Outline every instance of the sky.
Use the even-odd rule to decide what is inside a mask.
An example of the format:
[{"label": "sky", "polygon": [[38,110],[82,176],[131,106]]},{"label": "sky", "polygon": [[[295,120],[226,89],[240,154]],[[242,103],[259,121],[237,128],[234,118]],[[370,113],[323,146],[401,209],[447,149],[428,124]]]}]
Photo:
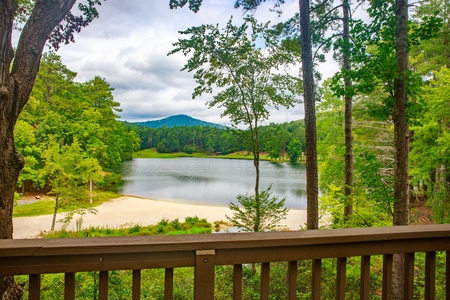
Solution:
[{"label": "sky", "polygon": [[[223,110],[219,108],[209,108],[204,104],[213,96],[209,95],[200,97],[193,100],[191,95],[196,85],[192,73],[180,70],[188,60],[180,53],[167,57],[168,52],[173,49],[173,45],[181,36],[178,31],[203,24],[218,24],[222,28],[233,14],[234,23],[241,24],[245,15],[241,9],[234,9],[234,0],[205,0],[199,12],[195,14],[186,8],[171,10],[167,0],[106,0],[98,9],[100,16],[75,36],[75,43],[61,46],[58,52],[64,64],[71,70],[77,72],[77,81],[82,82],[89,80],[96,76],[103,77],[114,89],[113,93],[115,100],[121,104],[121,121],[137,122],[160,119],[171,115],[184,114],[206,121],[229,126],[229,119],[221,116]],[[256,12],[255,17],[260,21],[270,21],[274,24],[292,17],[298,10],[298,0],[288,0],[282,6],[283,14],[279,16],[270,10],[273,2],[264,3]],[[303,119],[303,104],[299,104],[295,107],[290,109],[271,110],[271,115],[267,123],[280,123]],[[334,62],[321,67],[325,73],[338,69]]]}]

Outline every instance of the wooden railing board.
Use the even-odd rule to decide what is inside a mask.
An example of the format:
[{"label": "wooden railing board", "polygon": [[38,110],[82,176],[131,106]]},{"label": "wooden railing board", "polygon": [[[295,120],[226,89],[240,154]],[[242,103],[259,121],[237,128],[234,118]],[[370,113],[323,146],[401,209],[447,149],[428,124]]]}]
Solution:
[{"label": "wooden railing board", "polygon": [[[261,298],[268,298],[270,262],[288,262],[288,276],[287,283],[290,288],[287,298],[295,300],[297,272],[297,260],[313,260],[312,295],[313,299],[320,299],[321,258],[338,258],[338,275],[336,293],[337,300],[345,298],[345,257],[362,256],[361,273],[361,299],[366,299],[370,289],[370,255],[383,255],[383,280],[388,280],[382,287],[383,299],[391,299],[392,253],[406,253],[405,286],[406,299],[411,299],[413,291],[414,269],[414,252],[427,252],[426,280],[427,284],[434,285],[435,251],[450,251],[450,225],[422,225],[375,228],[265,233],[130,237],[71,239],[0,240],[0,277],[9,275],[30,274],[30,299],[39,299],[39,274],[52,273],[67,273],[67,299],[71,299],[74,288],[71,277],[75,272],[92,271],[100,271],[99,298],[107,299],[108,288],[107,284],[108,270],[135,270],[133,278],[133,295],[140,294],[140,273],[140,269],[161,268],[166,269],[165,284],[165,299],[173,299],[173,268],[184,267],[195,267],[195,299],[214,299],[214,266],[219,265],[234,265],[235,299],[242,298],[242,263],[262,263]],[[447,254],[446,263],[446,287],[448,291],[450,281],[449,272],[450,259]],[[425,290],[428,298],[433,300],[434,288]]]}]

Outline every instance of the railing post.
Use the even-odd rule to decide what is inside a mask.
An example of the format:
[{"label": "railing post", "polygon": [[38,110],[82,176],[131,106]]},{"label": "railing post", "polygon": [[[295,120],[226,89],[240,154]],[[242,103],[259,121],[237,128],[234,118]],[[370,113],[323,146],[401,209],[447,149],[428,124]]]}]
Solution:
[{"label": "railing post", "polygon": [[288,263],[288,299],[291,300],[296,300],[297,298],[296,294],[297,290],[297,281],[298,265],[297,261],[291,261],[289,262]]},{"label": "railing post", "polygon": [[392,298],[392,283],[393,273],[392,275],[393,267],[393,254],[387,254],[383,255],[383,269],[382,290],[382,300],[391,300]]},{"label": "railing post", "polygon": [[336,289],[336,300],[345,300],[346,282],[346,268],[347,258],[345,257],[339,257],[341,258],[337,258],[337,268]]},{"label": "railing post", "polygon": [[135,300],[139,300],[141,297],[141,271],[140,269],[136,269],[132,271],[132,299]]},{"label": "railing post", "polygon": [[65,277],[64,294],[64,299],[67,300],[74,300],[75,298],[75,274],[73,273],[65,273]]},{"label": "railing post", "polygon": [[233,299],[238,300],[238,299],[242,299],[242,277],[243,279],[242,272],[242,264],[236,264],[238,265],[234,265],[233,278]]},{"label": "railing post", "polygon": [[197,300],[214,300],[214,279],[215,257],[215,250],[197,250],[196,253],[195,276],[194,279],[194,298]]},{"label": "railing post", "polygon": [[414,283],[414,267],[415,253],[407,253],[405,254],[404,255],[404,299],[413,299]]},{"label": "railing post", "polygon": [[40,293],[41,275],[39,274],[30,274],[29,277],[29,300],[40,300]]},{"label": "railing post", "polygon": [[436,271],[436,252],[427,252],[426,255],[425,277],[425,299],[428,300],[434,300],[435,298],[435,287],[436,281],[435,283]]},{"label": "railing post", "polygon": [[172,300],[173,298],[174,293],[173,290],[173,281],[174,269],[172,268],[166,268],[165,271],[165,279],[164,298],[166,300]]},{"label": "railing post", "polygon": [[361,273],[360,278],[361,276],[360,293],[360,299],[366,299],[368,300],[370,297],[370,256],[362,256],[361,259]]},{"label": "railing post", "polygon": [[321,296],[321,264],[322,260],[320,259],[313,259],[312,262],[312,299],[315,300],[320,300]]},{"label": "railing post", "polygon": [[269,299],[269,295],[270,275],[270,262],[266,262],[261,264],[261,279],[260,298],[261,300],[265,300]]},{"label": "railing post", "polygon": [[99,278],[99,300],[108,300],[108,280],[109,276],[108,271],[100,271]]}]

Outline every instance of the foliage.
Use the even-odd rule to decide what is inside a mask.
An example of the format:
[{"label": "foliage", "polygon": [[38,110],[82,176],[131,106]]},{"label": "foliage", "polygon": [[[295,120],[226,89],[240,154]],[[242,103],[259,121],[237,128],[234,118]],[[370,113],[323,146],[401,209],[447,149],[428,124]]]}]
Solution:
[{"label": "foliage", "polygon": [[448,100],[450,96],[450,70],[443,66],[440,71],[435,72],[435,76],[424,89],[423,97],[426,104],[425,110],[419,125],[413,127],[414,133],[414,138],[411,144],[411,156],[410,161],[412,166],[411,171],[412,181],[418,188],[418,195],[425,193],[429,200],[429,205],[432,206],[435,221],[439,223],[447,223],[450,221],[449,192],[449,169],[450,165],[449,156],[450,142],[449,119],[450,112],[448,105]]},{"label": "foliage", "polygon": [[107,228],[91,227],[83,230],[73,231],[64,230],[56,232],[49,232],[41,236],[45,238],[79,238],[90,237],[113,236],[134,236],[153,235],[176,234],[198,234],[211,233],[212,229],[211,224],[205,219],[201,219],[196,216],[194,217],[187,217],[183,223],[176,219],[172,221],[163,218],[158,224],[145,226],[135,225],[131,227],[119,228],[115,229],[106,227]]},{"label": "foliage", "polygon": [[[55,168],[48,165],[49,156],[59,153],[62,163],[64,156],[73,154],[85,160],[85,166],[92,165],[97,175],[102,171],[110,171],[124,160],[131,159],[132,153],[137,147],[139,139],[135,132],[125,127],[123,123],[119,122],[117,114],[119,103],[114,101],[109,84],[104,79],[97,77],[82,84],[74,82],[76,74],[63,64],[60,57],[53,53],[45,53],[41,65],[32,94],[17,123],[15,133],[15,140],[17,149],[25,158],[26,164],[20,175],[18,183],[20,187],[30,182],[35,188],[43,188],[50,180],[51,172],[56,172]],[[81,181],[85,182],[89,174],[78,174],[85,177]],[[101,184],[101,178],[97,176],[97,183]],[[74,153],[64,153],[70,150]]]},{"label": "foliage", "polygon": [[262,190],[259,195],[259,203],[255,199],[255,195],[247,193],[237,195],[237,201],[239,204],[230,203],[229,208],[234,212],[233,216],[226,216],[229,221],[234,225],[238,227],[240,231],[252,232],[267,231],[274,230],[279,222],[287,216],[288,209],[284,208],[285,198],[279,200],[278,196],[272,196],[271,190],[271,186],[265,190]]},{"label": "foliage", "polygon": [[[195,155],[201,153],[209,155],[214,154],[216,156],[224,155],[244,150],[251,151],[246,139],[243,136],[247,135],[243,130],[235,129],[229,129],[225,130],[211,127],[201,127],[197,126],[193,127],[153,128],[149,128],[141,126],[126,124],[130,129],[134,131],[139,135],[141,142],[140,149],[146,151],[145,157],[153,157],[152,152],[149,148],[157,148],[159,153],[176,153],[176,151],[169,151],[167,145],[177,143],[182,152]],[[299,141],[295,146],[299,148],[291,148],[292,151],[301,153],[305,151],[304,124],[303,119],[281,124],[270,123],[259,128],[260,134],[260,151],[270,153],[270,157],[275,160],[283,158],[288,150],[287,147],[294,139]],[[164,146],[165,152],[160,152],[156,146],[160,143]],[[165,157],[165,156],[155,154],[155,157]],[[139,153],[134,157],[140,157]],[[174,157],[168,154],[167,157]],[[182,155],[181,153],[175,156]]]}]

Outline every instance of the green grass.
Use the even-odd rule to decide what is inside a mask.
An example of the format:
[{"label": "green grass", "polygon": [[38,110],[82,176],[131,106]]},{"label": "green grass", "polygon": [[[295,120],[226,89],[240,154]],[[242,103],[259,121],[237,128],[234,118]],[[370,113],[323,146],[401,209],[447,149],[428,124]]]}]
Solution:
[{"label": "green grass", "polygon": [[[53,214],[55,202],[54,197],[50,197],[46,196],[45,198],[39,201],[32,203],[13,207],[13,217],[28,217],[44,215]],[[89,198],[86,198],[85,202],[86,206],[90,207],[94,207],[99,205],[112,199],[120,197],[121,195],[115,193],[104,191],[99,191],[94,194],[93,201],[92,205],[89,204]],[[66,211],[62,208],[58,209],[58,213]]]},{"label": "green grass", "polygon": [[135,225],[131,227],[118,228],[98,227],[91,227],[77,231],[70,231],[64,230],[55,232],[51,232],[41,235],[41,237],[48,238],[74,238],[93,237],[116,236],[132,236],[155,235],[168,235],[191,234],[206,234],[212,232],[212,225],[205,219],[200,219],[196,217],[187,217],[184,222],[181,222],[177,219],[171,221],[163,219],[157,224],[145,226]]},{"label": "green grass", "polygon": [[[132,158],[174,158],[187,157],[206,158],[210,158],[233,159],[248,159],[252,160],[253,156],[251,152],[245,151],[241,151],[232,153],[225,155],[209,155],[205,153],[196,153],[190,154],[182,152],[168,153],[159,153],[153,148],[149,149],[145,149],[134,153]],[[279,162],[285,162],[289,160],[273,160],[269,158],[267,153],[260,153],[260,160],[274,161]]]}]

